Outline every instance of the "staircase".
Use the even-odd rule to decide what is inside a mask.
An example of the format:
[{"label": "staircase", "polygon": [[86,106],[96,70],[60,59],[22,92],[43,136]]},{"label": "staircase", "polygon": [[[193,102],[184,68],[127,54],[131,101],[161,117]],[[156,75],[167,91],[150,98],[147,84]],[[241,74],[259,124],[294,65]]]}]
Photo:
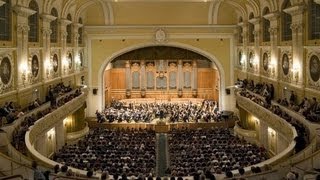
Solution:
[{"label": "staircase", "polygon": [[156,154],[157,152],[156,161],[157,167],[156,172],[157,176],[163,177],[164,175],[165,177],[165,172],[168,166],[168,153],[167,138],[167,134],[163,133],[157,133],[156,136]]}]

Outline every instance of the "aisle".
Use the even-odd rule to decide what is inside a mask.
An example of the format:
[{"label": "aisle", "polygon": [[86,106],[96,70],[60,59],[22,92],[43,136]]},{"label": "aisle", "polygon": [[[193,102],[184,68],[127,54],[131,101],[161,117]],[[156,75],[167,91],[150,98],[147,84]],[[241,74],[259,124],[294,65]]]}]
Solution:
[{"label": "aisle", "polygon": [[157,168],[157,176],[163,177],[164,175],[165,177],[165,170],[166,172],[168,162],[167,161],[167,134],[165,133],[158,133],[156,134],[157,154],[157,162],[156,160]]}]

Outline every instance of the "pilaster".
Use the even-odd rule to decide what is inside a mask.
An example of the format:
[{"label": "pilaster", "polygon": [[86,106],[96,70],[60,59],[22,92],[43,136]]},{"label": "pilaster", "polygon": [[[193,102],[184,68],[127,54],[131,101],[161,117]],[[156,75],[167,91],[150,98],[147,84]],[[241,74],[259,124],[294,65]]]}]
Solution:
[{"label": "pilaster", "polygon": [[303,59],[303,38],[304,27],[303,20],[304,16],[303,13],[305,9],[305,5],[298,5],[291,7],[284,10],[285,12],[290,14],[292,17],[292,22],[291,26],[292,32],[292,45],[293,55],[292,53],[293,61],[293,67],[292,71],[293,71],[298,74],[298,76],[296,80],[295,79],[296,83],[303,86],[304,85],[303,76],[305,73],[305,68],[303,68],[305,65]]},{"label": "pilaster", "polygon": [[50,44],[51,46],[50,37],[52,31],[50,27],[50,22],[56,19],[57,18],[48,14],[43,14],[41,15],[42,23],[42,30],[41,28],[42,36],[42,44],[41,44],[43,48],[42,50],[43,56],[43,61],[41,61],[42,65],[42,80],[49,79],[52,73],[53,67],[50,60]]},{"label": "pilaster", "polygon": [[[254,56],[256,57],[260,57],[260,31],[261,33],[260,22],[261,22],[260,17],[256,17],[258,18],[255,18],[248,21],[251,21],[249,22],[254,24],[254,40],[255,38],[254,47]],[[260,67],[259,64],[261,63],[256,62],[254,63],[258,63],[257,64],[253,66],[257,66],[257,69],[255,69],[255,72],[259,72]],[[257,59],[261,59],[259,58],[254,58]],[[247,64],[249,64],[248,62]]]},{"label": "pilaster", "polygon": [[17,86],[24,86],[27,81],[29,74],[31,74],[28,70],[28,32],[30,28],[29,29],[28,21],[28,17],[33,14],[37,12],[35,11],[30,9],[22,6],[17,5],[13,7],[13,11],[16,13],[17,17],[17,27],[16,25],[17,32],[16,30],[17,36],[16,42],[17,52],[17,65],[19,65],[16,78],[18,78],[16,82],[17,82]]},{"label": "pilaster", "polygon": [[80,65],[79,48],[79,41],[78,43],[79,36],[78,29],[83,26],[82,25],[78,23],[73,23],[73,44],[74,48],[73,49],[73,53],[75,57],[75,63],[73,63],[74,67],[71,67],[76,71],[80,71],[81,67],[80,69]]},{"label": "pilaster", "polygon": [[68,73],[67,55],[67,51],[66,46],[67,48],[67,41],[66,43],[68,33],[67,32],[66,27],[67,25],[72,23],[72,22],[66,19],[61,19],[59,20],[60,26],[60,40],[61,44],[60,44],[62,49],[61,50],[61,56],[60,71],[60,75],[67,75]]},{"label": "pilaster", "polygon": [[279,34],[279,29],[278,27],[280,14],[277,12],[273,12],[275,13],[271,13],[264,16],[262,16],[270,21],[270,26],[269,30],[270,34],[270,50],[271,60],[270,65],[274,67],[270,67],[273,68],[274,68],[274,76],[277,80],[279,77],[279,62],[277,62],[278,58],[278,49],[279,39],[278,32]]}]

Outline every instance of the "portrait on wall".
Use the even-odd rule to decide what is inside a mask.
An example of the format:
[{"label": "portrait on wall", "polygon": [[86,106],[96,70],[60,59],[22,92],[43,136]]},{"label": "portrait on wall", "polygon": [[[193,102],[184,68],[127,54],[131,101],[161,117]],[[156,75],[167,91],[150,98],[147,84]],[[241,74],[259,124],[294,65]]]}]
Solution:
[{"label": "portrait on wall", "polygon": [[315,82],[317,82],[319,80],[320,76],[320,62],[318,56],[314,55],[312,56],[311,56],[309,65],[310,75],[311,79]]},{"label": "portrait on wall", "polygon": [[242,52],[240,50],[238,55],[239,65],[242,65],[242,60],[241,62],[242,56]]},{"label": "portrait on wall", "polygon": [[263,67],[266,72],[268,69],[269,64],[268,59],[268,55],[269,54],[265,53],[263,55]]},{"label": "portrait on wall", "polygon": [[249,54],[249,67],[252,68],[253,68],[253,57],[254,59],[253,54],[251,51]]},{"label": "portrait on wall", "polygon": [[31,62],[32,65],[31,66],[32,75],[33,77],[37,77],[39,72],[39,61],[37,55],[33,55]]},{"label": "portrait on wall", "polygon": [[58,61],[58,56],[59,55],[55,54],[54,53],[52,63],[54,64],[52,64],[54,72],[57,72],[58,70],[58,64],[59,66]]},{"label": "portrait on wall", "polygon": [[2,59],[0,65],[0,77],[3,84],[7,85],[10,81],[12,71],[11,67],[11,63],[8,57],[6,57]]},{"label": "portrait on wall", "polygon": [[73,58],[71,53],[69,53],[68,58],[68,65],[69,69],[72,69]]},{"label": "portrait on wall", "polygon": [[282,68],[284,75],[288,75],[289,71],[289,59],[287,54],[283,54],[282,61]]}]

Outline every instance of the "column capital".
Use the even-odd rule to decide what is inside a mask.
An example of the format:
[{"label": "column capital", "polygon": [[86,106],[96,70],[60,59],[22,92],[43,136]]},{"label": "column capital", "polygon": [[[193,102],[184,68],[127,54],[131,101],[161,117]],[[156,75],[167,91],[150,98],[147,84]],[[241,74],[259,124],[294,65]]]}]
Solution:
[{"label": "column capital", "polygon": [[270,27],[268,31],[272,34],[277,34],[278,30],[278,27],[272,27],[271,29]]},{"label": "column capital", "polygon": [[298,33],[298,32],[302,33],[303,27],[303,23],[292,23],[290,26],[290,27],[294,33],[295,32]]},{"label": "column capital", "polygon": [[268,14],[267,14],[263,16],[264,18],[270,20],[268,21],[273,21],[277,20],[280,16],[280,13],[278,12],[273,12]]},{"label": "column capital", "polygon": [[295,5],[297,6],[293,6],[285,9],[283,11],[293,16],[298,15],[302,15],[305,9],[305,6],[303,5]]},{"label": "column capital", "polygon": [[44,35],[49,36],[51,35],[52,31],[49,27],[42,27],[41,30]]},{"label": "column capital", "polygon": [[17,12],[17,15],[22,16],[27,18],[27,17],[36,13],[37,12],[33,10],[23,6],[17,5],[16,4],[13,8],[13,10],[16,14]]},{"label": "column capital", "polygon": [[17,24],[17,32],[20,33],[27,33],[30,29],[29,25],[24,23],[21,23]]},{"label": "column capital", "polygon": [[320,4],[320,0],[314,0],[315,3]]},{"label": "column capital", "polygon": [[40,16],[43,20],[45,22],[50,22],[57,19],[58,18],[49,14],[41,14],[41,16]]}]

